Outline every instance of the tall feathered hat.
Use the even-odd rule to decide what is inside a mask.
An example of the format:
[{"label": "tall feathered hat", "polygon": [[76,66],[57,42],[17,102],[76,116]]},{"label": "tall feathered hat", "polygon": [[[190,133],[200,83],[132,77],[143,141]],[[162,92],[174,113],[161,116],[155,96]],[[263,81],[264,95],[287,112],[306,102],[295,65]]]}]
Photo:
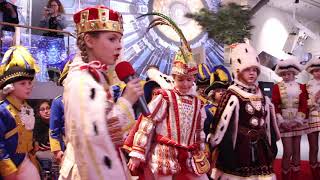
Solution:
[{"label": "tall feathered hat", "polygon": [[256,67],[258,70],[258,75],[260,72],[260,61],[258,57],[258,55],[256,51],[250,44],[246,43],[238,43],[230,45],[231,50],[230,55],[230,59],[232,72],[235,78],[238,79],[238,73],[242,72],[245,69],[251,67]]},{"label": "tall feathered hat", "polygon": [[86,32],[101,31],[109,31],[118,32],[122,34],[123,34],[123,21],[122,16],[120,13],[109,8],[104,6],[97,6],[95,7],[89,7],[78,12],[74,14],[73,18],[76,25],[76,29],[78,34]]},{"label": "tall feathered hat", "polygon": [[230,84],[232,80],[230,73],[226,67],[222,65],[218,65],[214,67],[213,67],[211,71],[210,84],[210,86],[205,90],[205,94],[209,95],[209,94],[212,90],[219,89],[227,89]]},{"label": "tall feathered hat", "polygon": [[7,85],[14,82],[27,79],[33,80],[34,79],[35,73],[40,71],[39,67],[37,65],[35,60],[26,48],[22,46],[13,46],[8,49],[4,55],[0,65],[0,89],[2,89]]},{"label": "tall feathered hat", "polygon": [[320,69],[320,55],[319,57],[315,57],[310,60],[307,64],[305,68],[306,71],[311,74],[313,70]]},{"label": "tall feathered hat", "polygon": [[196,82],[197,86],[209,86],[210,84],[210,80],[211,72],[209,68],[206,64],[202,63],[201,63],[199,64],[198,65],[198,72],[196,78]]},{"label": "tall feathered hat", "polygon": [[300,65],[299,62],[298,58],[294,56],[290,56],[290,57],[284,60],[283,59],[278,62],[275,69],[276,74],[280,75],[281,73],[285,72],[290,71],[294,72],[295,75],[299,74],[301,71],[302,70]]},{"label": "tall feathered hat", "polygon": [[172,67],[171,74],[182,75],[195,75],[197,72],[197,65],[193,57],[191,49],[187,41],[187,40],[181,30],[172,19],[165,15],[160,13],[154,12],[150,13],[148,13],[137,17],[139,18],[147,16],[156,16],[158,17],[151,21],[147,29],[148,30],[149,30],[154,27],[160,25],[165,25],[170,27],[179,35],[181,42],[181,46],[178,48],[180,49],[176,54],[174,58]]}]

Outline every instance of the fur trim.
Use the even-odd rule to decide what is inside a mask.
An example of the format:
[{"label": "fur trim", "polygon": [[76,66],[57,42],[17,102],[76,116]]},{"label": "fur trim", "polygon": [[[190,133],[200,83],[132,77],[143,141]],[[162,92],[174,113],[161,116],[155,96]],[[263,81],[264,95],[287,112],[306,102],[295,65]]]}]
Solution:
[{"label": "fur trim", "polygon": [[292,56],[291,55],[288,59],[284,60],[283,59],[279,61],[277,65],[275,70],[276,74],[280,75],[281,73],[289,71],[293,71],[295,75],[296,75],[300,73],[302,69],[299,63],[299,61],[296,57]]},{"label": "fur trim", "polygon": [[315,57],[308,62],[305,69],[307,72],[311,74],[313,70],[318,69],[320,69],[320,55],[319,57]]},{"label": "fur trim", "polygon": [[271,98],[265,97],[266,103],[265,107],[267,114],[267,119],[268,123],[267,124],[267,128],[268,132],[267,132],[269,143],[270,145],[271,143],[271,126],[273,126],[273,128],[276,134],[276,139],[279,140],[281,136],[280,135],[280,130],[279,130],[276,118],[276,115],[274,106],[270,99]]},{"label": "fur trim", "polygon": [[259,72],[257,73],[260,73],[260,61],[258,57],[258,55],[256,51],[251,45],[245,43],[241,43],[237,45],[232,49],[231,50],[230,57],[232,73],[234,74],[235,78],[238,78],[238,73],[240,73],[245,69],[251,67],[257,67],[257,68]]},{"label": "fur trim", "polygon": [[210,144],[214,147],[215,147],[220,143],[223,138],[225,133],[228,128],[229,123],[233,113],[235,113],[234,116],[236,118],[234,122],[236,126],[232,136],[233,138],[233,147],[235,147],[235,143],[237,132],[239,114],[239,102],[238,98],[234,95],[231,95],[231,96],[222,114],[216,129],[216,131],[212,136],[210,139]]},{"label": "fur trim", "polygon": [[156,68],[149,68],[147,71],[147,75],[149,78],[149,79],[154,81],[160,85],[162,89],[173,89],[174,87],[174,81],[172,76],[169,76],[161,72]]}]

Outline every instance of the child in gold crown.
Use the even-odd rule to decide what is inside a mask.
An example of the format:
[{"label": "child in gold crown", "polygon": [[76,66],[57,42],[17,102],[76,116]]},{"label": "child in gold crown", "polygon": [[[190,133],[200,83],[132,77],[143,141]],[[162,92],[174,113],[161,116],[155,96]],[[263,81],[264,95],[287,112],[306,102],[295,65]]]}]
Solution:
[{"label": "child in gold crown", "polygon": [[143,95],[143,91],[138,78],[133,79],[127,83],[126,89],[116,103],[113,100],[109,82],[106,75],[107,66],[115,64],[122,48],[121,41],[123,34],[123,24],[121,14],[106,7],[101,6],[85,8],[74,15],[74,20],[76,24],[77,32],[77,44],[80,51],[72,61],[69,67],[68,75],[63,82],[64,88],[63,98],[65,118],[65,126],[66,148],[60,172],[60,179],[110,179],[125,180],[126,176],[117,153],[116,147],[123,144],[124,132],[123,127],[131,123],[128,119],[133,119],[134,116],[132,106],[137,100],[139,96]]}]

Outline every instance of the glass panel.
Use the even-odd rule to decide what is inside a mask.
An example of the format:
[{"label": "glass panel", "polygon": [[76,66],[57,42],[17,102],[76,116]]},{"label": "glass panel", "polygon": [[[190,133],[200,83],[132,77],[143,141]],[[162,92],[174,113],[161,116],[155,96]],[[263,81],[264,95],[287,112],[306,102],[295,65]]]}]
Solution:
[{"label": "glass panel", "polygon": [[[67,58],[68,54],[75,52],[75,49],[69,48],[68,44],[68,36],[61,38],[33,34],[30,36],[29,34],[21,33],[20,36],[20,45],[21,45],[29,49],[30,52],[36,60],[40,68],[40,72],[36,76],[37,81],[44,82],[49,81],[48,68],[58,68],[63,61]],[[14,33],[7,31],[3,31],[2,43],[1,52],[3,55],[14,43]],[[69,39],[73,39],[74,44],[74,37]]]}]

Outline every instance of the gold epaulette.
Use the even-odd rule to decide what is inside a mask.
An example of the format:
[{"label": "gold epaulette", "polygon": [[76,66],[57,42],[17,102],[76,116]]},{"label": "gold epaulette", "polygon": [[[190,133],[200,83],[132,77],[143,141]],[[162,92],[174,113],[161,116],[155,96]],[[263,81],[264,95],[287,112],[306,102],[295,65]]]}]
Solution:
[{"label": "gold epaulette", "polygon": [[18,134],[18,139],[16,153],[26,153],[32,150],[33,148],[32,142],[33,134],[32,130],[29,130],[25,129],[24,125],[20,118],[18,110],[14,108],[10,103],[6,108],[14,119],[17,126],[13,129],[5,134],[5,139],[7,139],[11,137],[16,134]]},{"label": "gold epaulette", "polygon": [[205,104],[207,104],[209,101],[203,97],[199,95],[197,97]]},{"label": "gold epaulette", "polygon": [[59,141],[59,140],[52,138],[51,135],[52,134],[51,131],[53,130],[49,130],[49,139],[51,152],[60,151],[61,151],[61,145]]},{"label": "gold epaulette", "polygon": [[54,98],[55,100],[61,97],[63,95],[59,95]]}]

